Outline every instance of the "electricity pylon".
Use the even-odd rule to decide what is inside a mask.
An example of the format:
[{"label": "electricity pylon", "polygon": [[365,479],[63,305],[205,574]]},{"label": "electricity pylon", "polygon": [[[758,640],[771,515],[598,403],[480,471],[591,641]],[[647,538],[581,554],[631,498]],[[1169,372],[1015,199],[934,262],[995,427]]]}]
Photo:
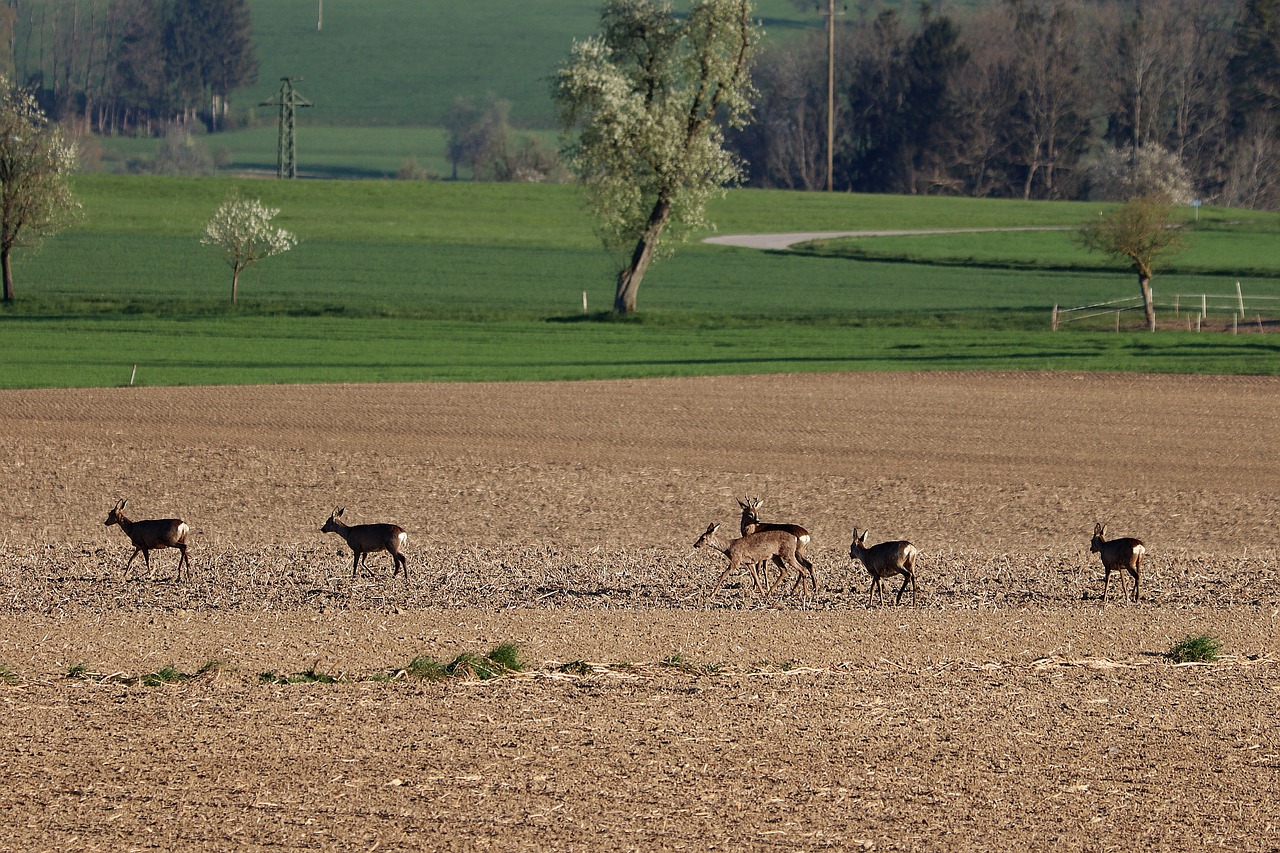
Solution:
[{"label": "electricity pylon", "polygon": [[261,106],[279,106],[278,157],[278,165],[277,174],[278,178],[297,178],[295,134],[295,108],[314,106],[293,88],[293,83],[304,78],[283,77],[280,92],[271,99],[261,102]]}]

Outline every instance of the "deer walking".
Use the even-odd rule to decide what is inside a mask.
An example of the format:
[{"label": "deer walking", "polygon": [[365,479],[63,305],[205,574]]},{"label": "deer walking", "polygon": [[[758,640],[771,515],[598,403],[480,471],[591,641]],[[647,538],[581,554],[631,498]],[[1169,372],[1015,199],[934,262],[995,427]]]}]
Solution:
[{"label": "deer walking", "polygon": [[1146,552],[1145,544],[1140,540],[1130,537],[1106,540],[1106,525],[1097,522],[1090,544],[1090,553],[1099,553],[1104,569],[1104,586],[1103,603],[1106,603],[1109,590],[1110,575],[1114,570],[1119,572],[1120,585],[1125,599],[1129,600],[1125,579],[1125,571],[1133,578],[1133,601],[1138,602],[1140,595],[1140,586],[1141,564]]},{"label": "deer walking", "polygon": [[872,577],[867,606],[871,605],[873,595],[878,591],[883,602],[883,579],[902,574],[904,580],[897,593],[895,605],[899,605],[908,582],[912,590],[912,607],[916,606],[916,584],[914,563],[919,551],[910,541],[895,541],[880,543],[869,548],[865,547],[866,529],[860,535],[854,527],[854,537],[850,550],[850,558],[863,564]]},{"label": "deer walking", "polygon": [[712,523],[694,544],[693,548],[710,547],[720,551],[729,558],[729,565],[719,577],[714,586],[704,598],[704,604],[719,591],[728,576],[742,566],[747,566],[755,581],[757,590],[762,590],[755,573],[754,566],[763,561],[776,560],[780,566],[804,572],[796,559],[797,538],[792,534],[779,530],[758,531],[736,539],[725,541],[717,538],[719,523]]},{"label": "deer walking", "polygon": [[407,560],[401,551],[407,541],[407,533],[398,525],[381,523],[348,525],[338,519],[344,514],[345,506],[334,510],[321,529],[322,533],[334,532],[342,537],[353,552],[353,569],[352,578],[356,577],[359,566],[369,553],[388,551],[394,560],[392,576],[394,578],[398,571],[403,571],[405,581],[408,581]]},{"label": "deer walking", "polygon": [[[799,589],[803,597],[805,581],[808,581],[810,593],[816,595],[816,578],[812,562],[806,557],[804,552],[811,539],[810,533],[803,527],[795,524],[769,523],[760,522],[759,511],[763,501],[759,498],[747,497],[738,501],[742,511],[740,526],[741,533],[745,536],[760,531],[776,530],[785,532],[796,537],[795,559],[803,569],[799,572],[791,590],[793,594]],[[787,575],[787,568],[778,557],[773,557],[772,562],[780,567],[781,573],[776,581],[768,589],[768,594],[772,594],[775,588],[784,581]],[[767,582],[769,560],[760,568]]]},{"label": "deer walking", "polygon": [[135,549],[125,566],[124,577],[128,577],[130,566],[140,551],[143,555],[148,571],[148,579],[154,576],[149,561],[149,550],[163,548],[176,548],[181,552],[177,568],[177,580],[182,581],[182,568],[186,566],[188,580],[191,572],[185,539],[190,527],[180,519],[163,519],[132,521],[123,514],[127,500],[121,499],[111,511],[104,522],[105,526],[118,525],[129,538]]}]

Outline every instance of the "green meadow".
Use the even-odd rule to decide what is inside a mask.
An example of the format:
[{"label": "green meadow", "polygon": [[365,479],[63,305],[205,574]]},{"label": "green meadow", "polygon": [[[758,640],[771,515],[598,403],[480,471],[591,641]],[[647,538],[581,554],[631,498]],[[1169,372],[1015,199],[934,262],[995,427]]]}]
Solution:
[{"label": "green meadow", "polygon": [[[108,386],[135,383],[158,385],[383,381],[561,380],[779,372],[926,369],[1028,369],[1280,374],[1280,335],[1135,331],[1140,318],[1126,316],[1121,334],[1106,320],[1049,331],[1051,308],[1131,296],[1137,290],[1131,273],[1077,257],[1070,230],[834,241],[789,253],[689,243],[653,266],[640,291],[640,317],[620,320],[609,316],[617,258],[600,249],[575,187],[437,182],[184,179],[96,176],[75,180],[83,215],[72,228],[49,239],[40,251],[20,250],[15,255],[16,302],[0,309],[0,387]],[[815,194],[736,190],[713,207],[723,233],[1071,225],[1097,213],[1089,205]],[[1280,216],[1202,209],[1177,273],[1157,274],[1156,289],[1228,294],[1245,268],[1248,294],[1280,297],[1280,264],[1275,255]],[[276,222],[300,236],[298,248],[254,265],[242,276],[240,305],[229,304],[230,271],[215,250],[198,242],[203,223],[232,186],[281,210]],[[842,245],[879,246],[912,245],[915,259],[890,250],[871,260],[845,254]],[[1046,269],[1034,268],[1041,254],[1056,257]]]}]

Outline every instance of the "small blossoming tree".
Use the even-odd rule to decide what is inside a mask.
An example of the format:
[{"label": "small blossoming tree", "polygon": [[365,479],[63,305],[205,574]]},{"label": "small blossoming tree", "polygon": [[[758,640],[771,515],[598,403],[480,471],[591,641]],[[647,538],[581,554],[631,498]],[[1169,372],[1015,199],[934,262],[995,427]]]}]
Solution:
[{"label": "small blossoming tree", "polygon": [[205,234],[201,238],[201,243],[222,248],[225,261],[233,270],[231,302],[237,303],[238,283],[241,272],[251,264],[261,259],[287,251],[296,245],[297,239],[295,235],[283,229],[271,227],[271,221],[280,210],[265,207],[260,200],[243,198],[238,189],[233,189],[205,226]]}]

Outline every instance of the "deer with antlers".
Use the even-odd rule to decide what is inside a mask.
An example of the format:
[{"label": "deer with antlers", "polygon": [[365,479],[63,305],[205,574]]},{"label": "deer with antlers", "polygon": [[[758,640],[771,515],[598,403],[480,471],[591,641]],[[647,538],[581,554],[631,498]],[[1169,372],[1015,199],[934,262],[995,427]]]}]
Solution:
[{"label": "deer with antlers", "polygon": [[867,531],[863,530],[861,534],[854,527],[854,537],[850,550],[850,558],[863,564],[872,578],[867,604],[869,608],[874,594],[878,592],[883,602],[883,579],[901,574],[904,580],[897,593],[895,605],[899,605],[906,587],[910,584],[912,591],[912,607],[916,606],[916,583],[914,565],[919,549],[907,540],[880,543],[869,548],[865,546]]},{"label": "deer with antlers", "polygon": [[1102,599],[1105,605],[1108,596],[1110,576],[1113,571],[1119,572],[1120,584],[1125,599],[1129,600],[1125,579],[1125,571],[1133,578],[1133,601],[1138,602],[1140,594],[1141,565],[1147,549],[1141,540],[1129,537],[1106,540],[1106,525],[1097,522],[1090,544],[1090,553],[1099,553],[1104,569],[1104,593]]},{"label": "deer with antlers", "polygon": [[334,532],[342,537],[353,552],[353,569],[352,578],[356,577],[359,566],[369,553],[388,551],[393,559],[393,579],[398,571],[403,571],[405,581],[408,581],[407,559],[401,552],[407,541],[407,535],[403,528],[394,524],[379,523],[348,525],[338,519],[344,514],[345,506],[334,510],[321,529],[322,533]]},{"label": "deer with antlers", "polygon": [[189,532],[189,526],[179,518],[132,521],[124,513],[127,501],[121,498],[104,521],[105,526],[118,525],[129,538],[135,549],[125,566],[124,576],[128,578],[129,568],[136,557],[141,551],[148,570],[148,579],[154,575],[149,562],[149,550],[174,547],[179,550],[180,556],[177,568],[177,580],[182,581],[184,564],[189,580],[191,569],[185,540]]},{"label": "deer with antlers", "polygon": [[726,555],[730,563],[704,598],[704,604],[720,590],[728,576],[742,566],[746,566],[751,574],[758,591],[763,591],[754,569],[755,564],[776,559],[780,566],[803,573],[803,569],[796,560],[797,539],[794,535],[780,530],[770,530],[758,531],[734,540],[721,540],[717,535],[719,524],[713,522],[694,544],[693,548],[711,547]]},{"label": "deer with antlers", "polygon": [[[805,555],[805,548],[811,543],[811,536],[807,529],[795,524],[773,523],[765,523],[760,520],[759,511],[763,502],[761,498],[747,497],[738,501],[741,510],[740,531],[745,536],[757,532],[774,530],[784,532],[796,537],[795,561],[802,567],[790,592],[795,593],[798,588],[804,596],[805,581],[807,580],[810,592],[816,596],[816,577],[812,563]],[[781,572],[777,580],[768,587],[768,594],[772,594],[775,588],[783,582],[787,575],[787,568],[779,557],[773,557],[772,562],[780,568]],[[768,581],[768,566],[770,561],[765,561],[763,565],[753,569],[753,575],[759,570]]]}]

